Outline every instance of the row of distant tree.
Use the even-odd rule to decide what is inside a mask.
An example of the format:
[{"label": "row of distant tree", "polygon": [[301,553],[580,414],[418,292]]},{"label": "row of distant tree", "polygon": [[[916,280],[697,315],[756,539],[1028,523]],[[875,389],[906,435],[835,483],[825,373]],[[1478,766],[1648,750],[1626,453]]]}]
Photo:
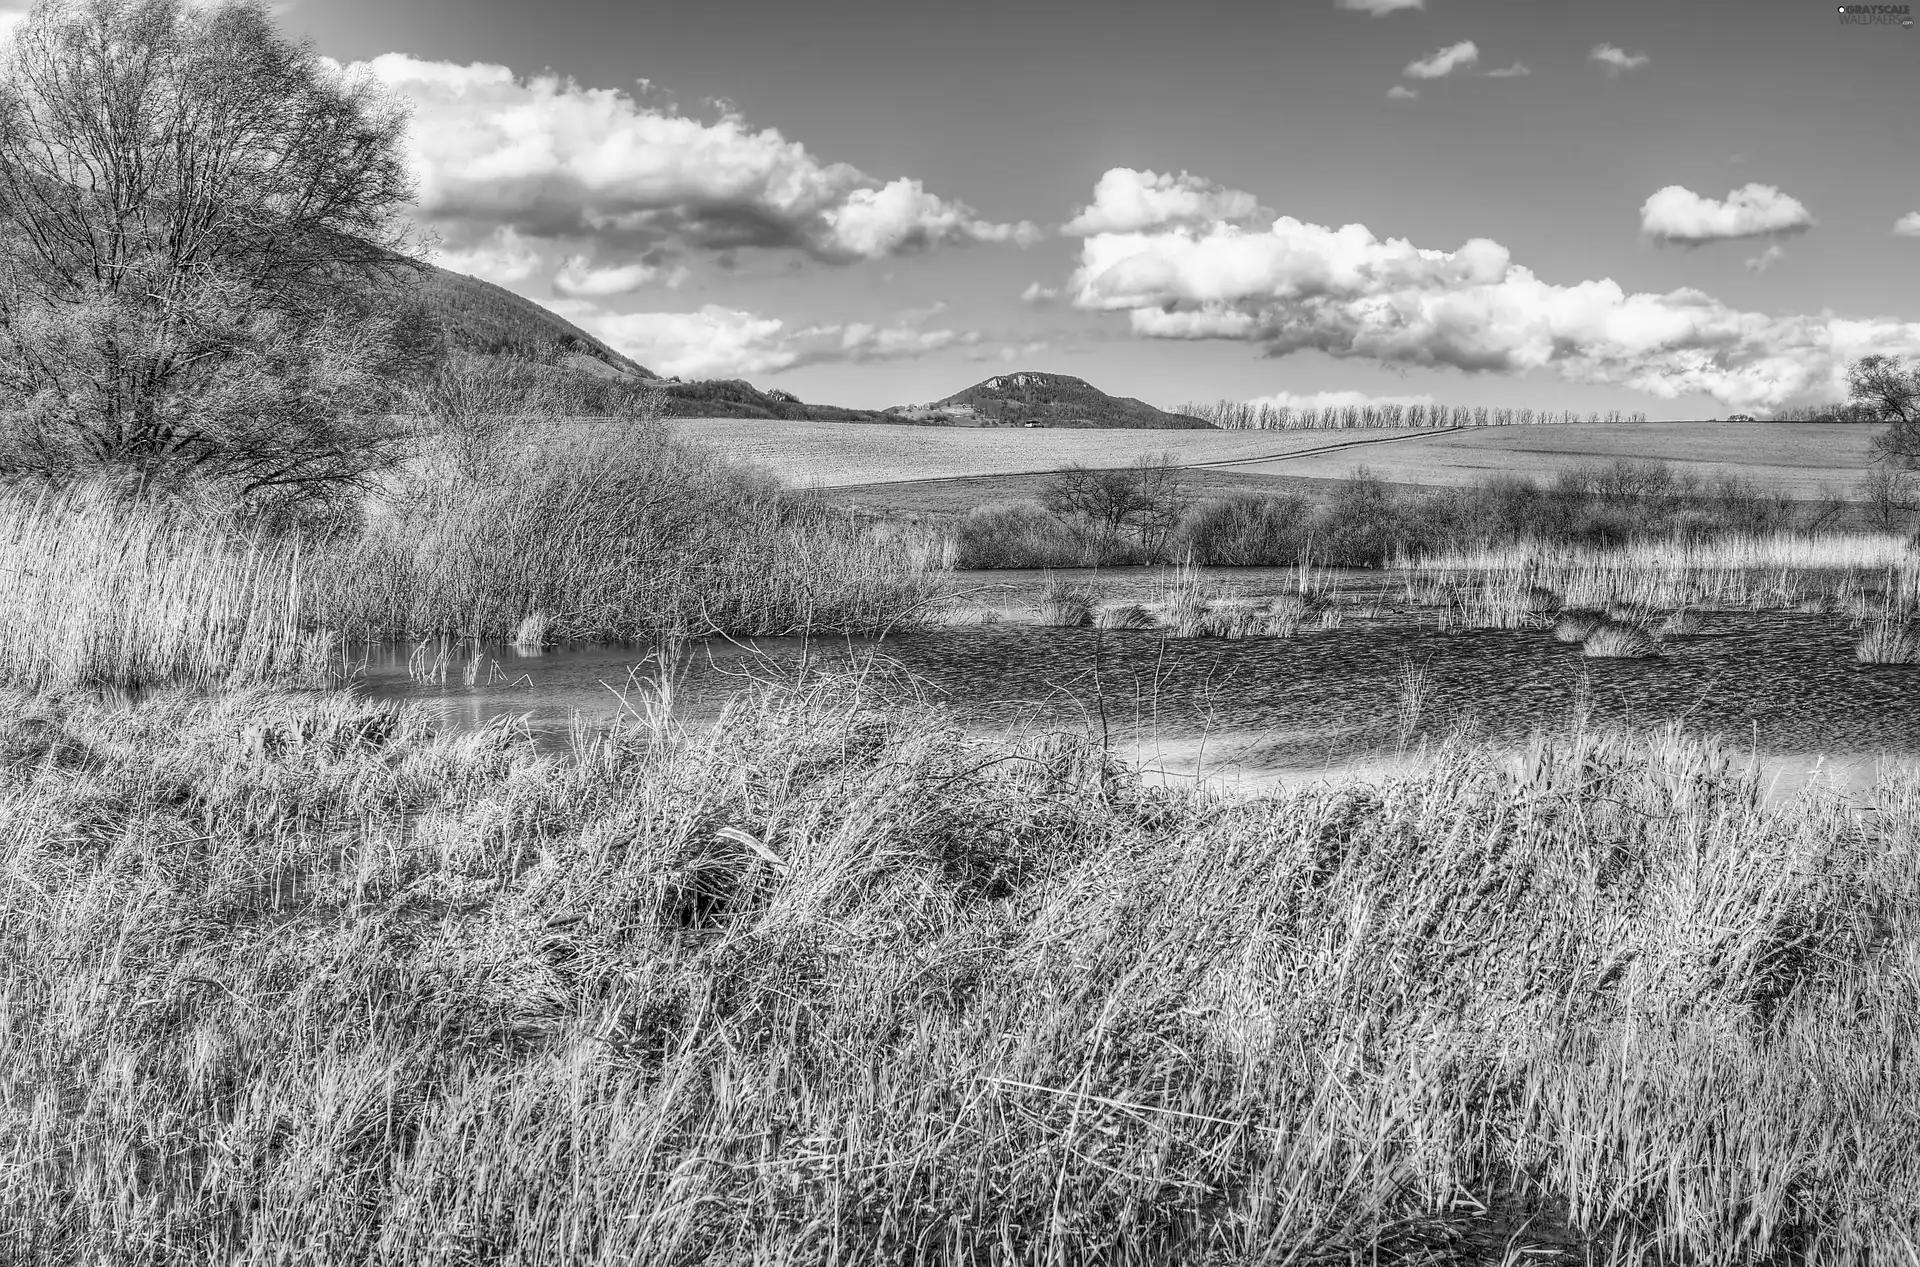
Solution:
[{"label": "row of distant tree", "polygon": [[1178,410],[1226,429],[1287,430],[1323,430],[1406,427],[1410,428],[1646,422],[1646,413],[1559,410],[1410,403],[1374,403],[1321,406],[1290,406],[1259,402],[1222,400],[1209,404],[1188,404]]}]

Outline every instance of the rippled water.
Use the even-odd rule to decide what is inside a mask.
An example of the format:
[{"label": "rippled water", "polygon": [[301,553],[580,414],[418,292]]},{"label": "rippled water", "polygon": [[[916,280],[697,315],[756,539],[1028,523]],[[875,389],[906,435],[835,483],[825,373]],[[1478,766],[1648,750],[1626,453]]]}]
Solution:
[{"label": "rippled water", "polygon": [[[1142,752],[1179,753],[1248,770],[1302,770],[1367,760],[1398,751],[1404,737],[1439,734],[1457,726],[1496,741],[1565,727],[1582,701],[1593,722],[1644,725],[1682,717],[1691,729],[1724,735],[1744,748],[1806,762],[1816,753],[1852,758],[1920,752],[1920,667],[1860,665],[1852,655],[1856,634],[1841,617],[1810,613],[1710,613],[1704,633],[1669,644],[1666,656],[1650,660],[1591,659],[1539,630],[1437,631],[1400,619],[1303,632],[1293,638],[1175,640],[1154,632],[1104,632],[1006,624],[942,629],[874,640],[705,642],[689,647],[679,681],[680,704],[697,718],[739,687],[745,674],[792,673],[803,661],[848,667],[882,658],[983,729],[1033,721],[1089,725]],[[647,648],[598,646],[531,653],[502,645],[479,647],[476,680],[468,685],[456,664],[443,684],[420,685],[407,678],[407,647],[376,647],[366,657],[364,688],[377,697],[434,700],[456,724],[476,725],[503,714],[521,715],[541,742],[563,746],[573,725],[600,725],[634,701],[633,683],[658,679]],[[1017,607],[1036,593],[1039,576],[1001,573],[975,583],[994,601]],[[1148,597],[1157,578],[1142,568],[1140,576],[1103,576],[1108,598]],[[1290,572],[1232,574],[1232,587],[1246,593],[1279,593]],[[1410,733],[1403,726],[1410,668],[1421,671],[1419,721]]]}]

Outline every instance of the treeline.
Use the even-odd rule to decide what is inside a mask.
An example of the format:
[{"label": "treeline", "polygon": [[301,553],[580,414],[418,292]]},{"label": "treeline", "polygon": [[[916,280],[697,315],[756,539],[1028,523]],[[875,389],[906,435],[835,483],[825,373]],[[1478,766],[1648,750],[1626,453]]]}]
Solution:
[{"label": "treeline", "polygon": [[1480,406],[1473,407],[1430,404],[1375,403],[1317,407],[1276,406],[1270,403],[1221,399],[1211,404],[1192,403],[1181,406],[1179,412],[1204,419],[1217,428],[1261,430],[1329,430],[1375,428],[1453,428],[1457,427],[1593,423],[1643,423],[1649,420],[1643,412],[1602,411],[1543,410]]},{"label": "treeline", "polygon": [[1289,566],[1306,559],[1320,566],[1382,566],[1399,558],[1522,542],[1611,547],[1644,540],[1702,540],[1724,535],[1853,527],[1867,508],[1837,499],[1818,504],[1798,503],[1733,475],[1704,482],[1657,461],[1622,461],[1571,468],[1547,483],[1503,475],[1469,487],[1431,491],[1396,486],[1360,469],[1319,500],[1293,493],[1162,500],[1155,519],[1120,525],[1027,502],[977,508],[958,522],[949,541],[947,559],[958,568],[1017,568],[1161,564],[1185,561],[1216,566]]}]

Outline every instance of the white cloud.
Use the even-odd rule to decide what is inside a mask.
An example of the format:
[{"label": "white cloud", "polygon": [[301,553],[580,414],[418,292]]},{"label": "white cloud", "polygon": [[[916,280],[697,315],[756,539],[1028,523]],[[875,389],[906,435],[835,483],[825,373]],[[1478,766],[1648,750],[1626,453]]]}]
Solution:
[{"label": "white cloud", "polygon": [[1473,41],[1463,41],[1439,50],[1425,58],[1409,63],[1402,72],[1407,77],[1419,79],[1433,79],[1447,76],[1455,70],[1470,67],[1478,61],[1479,51]]},{"label": "white cloud", "polygon": [[509,226],[502,226],[458,249],[441,247],[434,258],[436,263],[450,270],[475,276],[503,285],[523,280],[533,274],[540,264],[540,255]]},{"label": "white cloud", "polygon": [[1389,88],[1387,95],[1389,99],[1400,100],[1417,100],[1419,96],[1418,90],[1403,85],[1397,84]]},{"label": "white cloud", "polygon": [[550,282],[558,294],[569,297],[600,298],[628,294],[657,282],[670,289],[677,288],[689,278],[691,272],[683,264],[666,269],[644,262],[596,267],[587,255],[577,254],[567,258]]},{"label": "white cloud", "polygon": [[1524,63],[1516,62],[1510,66],[1493,69],[1483,73],[1486,77],[1495,78],[1512,78],[1529,76],[1532,72]]},{"label": "white cloud", "polygon": [[1618,74],[1637,69],[1648,64],[1651,59],[1645,52],[1629,54],[1617,46],[1604,42],[1595,46],[1589,51],[1588,59],[1607,68],[1609,74]]},{"label": "white cloud", "polygon": [[1724,200],[1706,198],[1678,185],[1666,186],[1648,198],[1641,209],[1641,232],[1657,242],[1697,245],[1714,241],[1781,236],[1805,231],[1815,223],[1806,206],[1771,185],[1752,183],[1730,192]]},{"label": "white cloud", "polygon": [[694,312],[612,312],[586,300],[557,300],[547,306],[603,338],[619,350],[660,373],[689,379],[749,377],[773,374],[810,364],[910,359],[946,348],[976,344],[978,332],[919,328],[925,314],[909,314],[906,323],[884,327],[868,323],[828,324],[792,329],[782,319],[710,304]]},{"label": "white cloud", "polygon": [[1400,11],[1413,10],[1425,10],[1425,0],[1336,0],[1336,7],[1344,10],[1364,12],[1376,18]]},{"label": "white cloud", "polygon": [[1332,228],[1282,216],[1262,231],[1225,222],[1087,237],[1069,287],[1073,303],[1089,311],[1125,312],[1139,337],[1247,340],[1274,357],[1305,349],[1392,365],[1446,366],[1468,372],[1521,373],[1544,368],[1574,382],[1628,387],[1668,399],[1699,391],[1733,407],[1756,410],[1843,397],[1845,363],[1867,352],[1920,354],[1920,322],[1816,316],[1775,316],[1736,310],[1696,290],[1629,294],[1610,278],[1560,285],[1540,280],[1497,243],[1478,237],[1451,251],[1418,248],[1404,239],[1379,239],[1362,224]]},{"label": "white cloud", "polygon": [[1034,226],[988,222],[964,204],[933,196],[911,177],[884,183],[845,163],[825,163],[774,129],[754,129],[732,110],[707,123],[614,89],[592,89],[550,74],[521,78],[506,66],[426,61],[388,53],[358,67],[406,97],[413,111],[409,143],[425,218],[438,224],[457,245],[505,227],[528,239],[593,244],[596,255],[673,245],[714,250],[751,246],[794,249],[834,263],[874,258],[945,244],[1034,240]]},{"label": "white cloud", "polygon": [[1044,287],[1040,282],[1036,281],[1029,284],[1020,294],[1021,301],[1029,304],[1040,305],[1053,303],[1060,298],[1059,288]]},{"label": "white cloud", "polygon": [[1769,246],[1761,253],[1744,261],[1744,267],[1753,272],[1765,272],[1787,257],[1787,252],[1777,243]]},{"label": "white cloud", "polygon": [[1894,224],[1892,232],[1895,236],[1920,237],[1920,211],[1915,211],[1902,216]]},{"label": "white cloud", "polygon": [[1308,409],[1343,408],[1348,406],[1389,405],[1430,405],[1434,403],[1433,397],[1426,394],[1386,396],[1371,396],[1352,389],[1308,393],[1280,392],[1250,399],[1244,403],[1256,407]]},{"label": "white cloud", "polygon": [[1253,194],[1221,186],[1183,171],[1178,176],[1124,168],[1110,168],[1095,185],[1093,201],[1061,229],[1063,234],[1074,236],[1142,231],[1181,224],[1196,224],[1251,219],[1262,210]]}]

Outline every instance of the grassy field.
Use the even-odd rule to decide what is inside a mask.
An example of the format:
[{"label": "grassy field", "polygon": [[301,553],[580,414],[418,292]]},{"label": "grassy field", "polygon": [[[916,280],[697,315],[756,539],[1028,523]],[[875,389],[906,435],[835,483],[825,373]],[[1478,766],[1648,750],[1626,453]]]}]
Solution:
[{"label": "grassy field", "polygon": [[[1626,458],[1660,460],[1704,480],[1731,474],[1804,501],[1850,488],[1869,465],[1867,444],[1877,428],[1859,424],[1667,423],[1487,427],[1437,433],[1420,428],[1372,432],[1208,432],[931,427],[728,419],[684,419],[671,424],[679,434],[699,439],[729,457],[759,465],[790,485],[833,489],[870,488],[854,501],[946,514],[951,507],[1027,498],[1039,483],[1022,478],[1068,465],[1123,466],[1144,455],[1172,452],[1185,465],[1218,464],[1247,482],[1219,485],[1222,491],[1272,491],[1256,477],[1285,477],[1288,481],[1336,480],[1362,465],[1393,484],[1463,486],[1500,473],[1544,479],[1575,465]],[[877,486],[966,479],[965,496],[929,487],[919,492]],[[1305,452],[1359,439],[1370,442],[1322,453]]]},{"label": "grassy field", "polygon": [[[734,419],[674,419],[675,433],[699,440],[727,457],[764,467],[792,486],[840,487],[875,483],[1051,471],[1075,462],[1095,466],[1125,466],[1140,457],[1172,451],[1183,464],[1252,458],[1339,443],[1344,437],[1315,433],[1040,428],[971,428]],[[1413,430],[1380,434],[1419,434]]]},{"label": "grassy field", "polygon": [[[940,519],[962,516],[973,508],[998,502],[1037,502],[1053,477],[1047,474],[1019,474],[966,477],[923,481],[892,481],[825,489],[823,495],[831,504],[888,514]],[[1201,498],[1245,494],[1266,495],[1296,493],[1312,496],[1324,493],[1339,481],[1263,473],[1246,473],[1237,468],[1196,467],[1184,472],[1183,487],[1188,494]]]},{"label": "grassy field", "polygon": [[1659,460],[1706,480],[1731,473],[1805,501],[1854,485],[1869,465],[1868,442],[1879,427],[1857,424],[1786,424],[1697,422],[1484,428],[1421,436],[1399,443],[1232,468],[1244,472],[1339,478],[1361,464],[1392,483],[1464,486],[1497,474],[1545,478],[1578,464],[1622,458]]}]

